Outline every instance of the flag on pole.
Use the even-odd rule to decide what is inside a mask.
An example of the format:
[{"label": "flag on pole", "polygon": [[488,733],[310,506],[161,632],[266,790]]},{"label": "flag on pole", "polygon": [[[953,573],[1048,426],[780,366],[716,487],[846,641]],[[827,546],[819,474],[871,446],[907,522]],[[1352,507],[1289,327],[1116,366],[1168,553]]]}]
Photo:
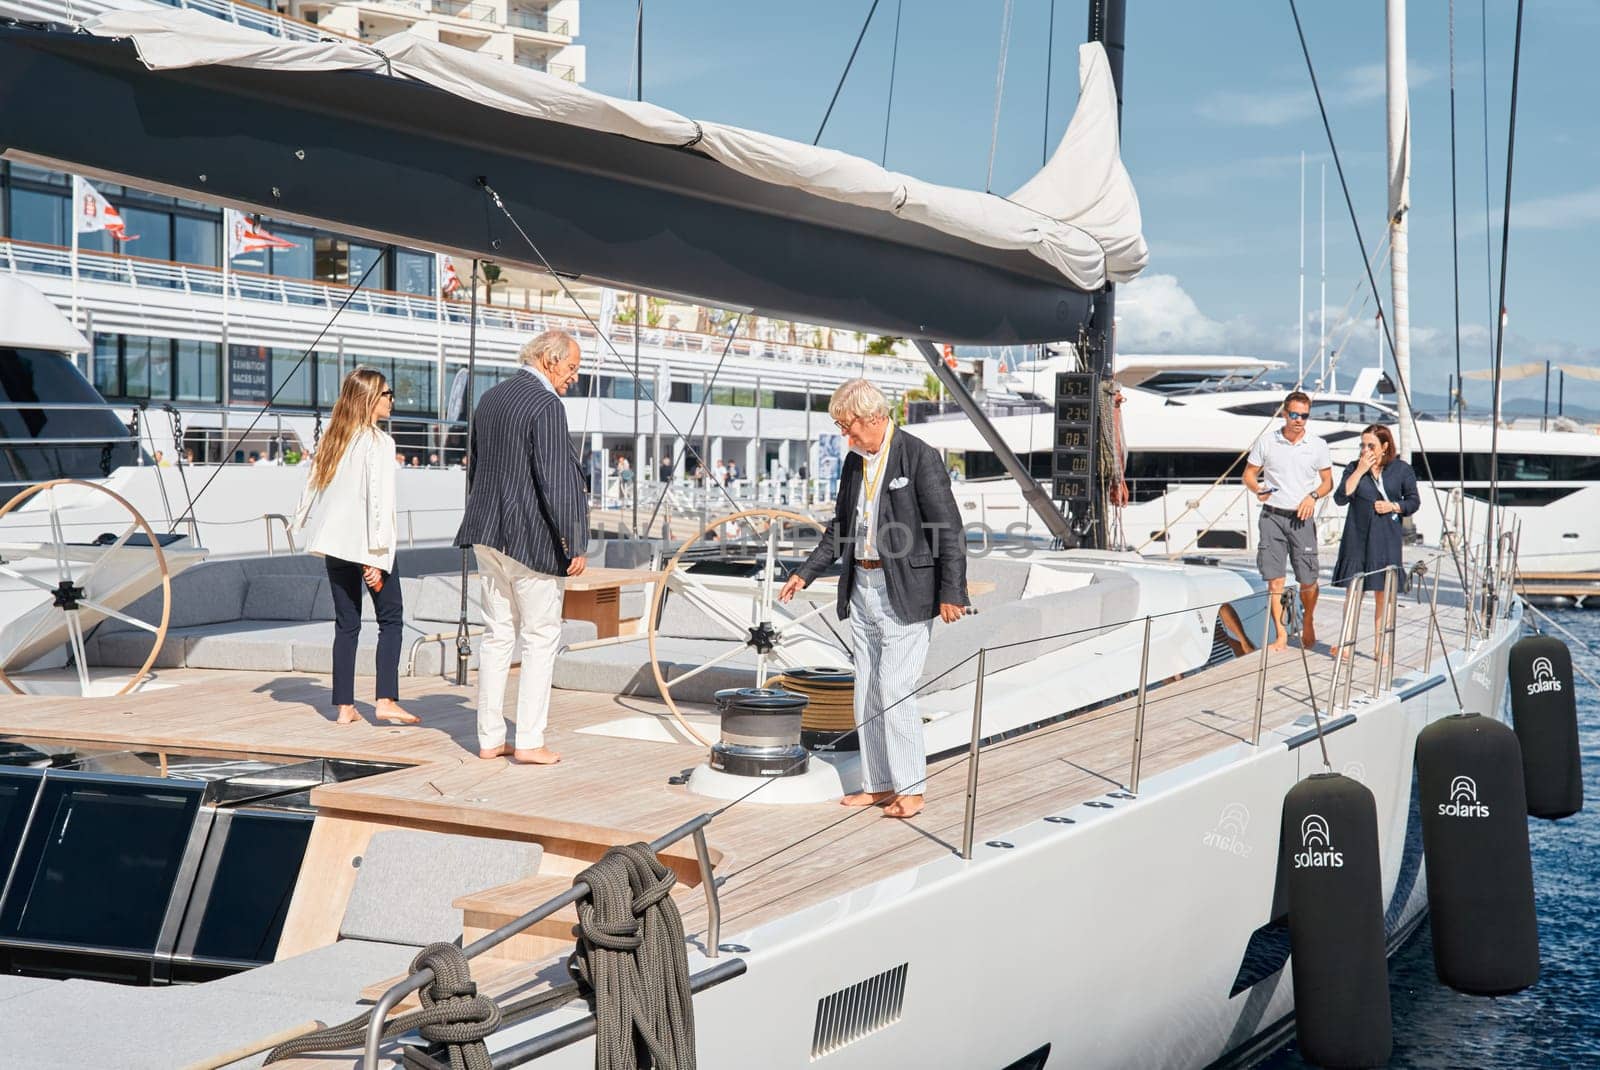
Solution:
[{"label": "flag on pole", "polygon": [[263,251],[269,249],[282,249],[297,248],[296,244],[271,234],[261,227],[258,219],[230,209],[224,209],[229,259],[247,253]]},{"label": "flag on pole", "polygon": [[452,259],[446,255],[442,258],[441,285],[441,294],[446,297],[451,297],[462,288],[462,284]]},{"label": "flag on pole", "polygon": [[75,204],[75,233],[84,233],[104,230],[121,241],[134,241],[139,236],[126,234],[126,226],[117,209],[85,179],[73,176],[76,187]]}]

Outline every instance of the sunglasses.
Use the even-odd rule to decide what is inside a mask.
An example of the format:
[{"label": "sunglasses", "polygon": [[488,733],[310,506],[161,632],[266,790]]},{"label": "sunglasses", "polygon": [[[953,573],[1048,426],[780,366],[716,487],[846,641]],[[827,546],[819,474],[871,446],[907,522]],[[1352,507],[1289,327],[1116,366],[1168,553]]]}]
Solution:
[{"label": "sunglasses", "polygon": [[395,391],[392,389],[387,389],[380,392],[380,398],[386,398],[393,399],[395,396]]},{"label": "sunglasses", "polygon": [[1304,421],[1309,419],[1309,413],[1286,412],[1285,416],[1287,420]]}]

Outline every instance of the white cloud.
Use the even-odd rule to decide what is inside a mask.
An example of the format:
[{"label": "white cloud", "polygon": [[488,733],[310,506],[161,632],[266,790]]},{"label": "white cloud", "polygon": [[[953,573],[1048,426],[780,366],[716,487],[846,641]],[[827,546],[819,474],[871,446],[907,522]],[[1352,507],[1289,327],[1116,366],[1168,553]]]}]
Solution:
[{"label": "white cloud", "polygon": [[[1210,93],[1197,104],[1197,111],[1202,117],[1219,122],[1251,126],[1278,126],[1317,116],[1316,98],[1310,87],[1244,92],[1223,90]],[[1387,73],[1384,63],[1360,65],[1343,72],[1331,84],[1324,82],[1324,95],[1330,106],[1350,105],[1382,100],[1387,94]],[[1408,86],[1413,90],[1435,81],[1438,72],[1426,66],[1412,65],[1408,71]]]},{"label": "white cloud", "polygon": [[[1117,297],[1118,330],[1117,343],[1119,351],[1133,353],[1224,353],[1273,357],[1286,348],[1282,339],[1241,316],[1224,323],[1205,314],[1173,274],[1147,274],[1120,288]],[[1290,352],[1295,344],[1292,338],[1287,345]]]},{"label": "white cloud", "polygon": [[[1520,228],[1541,229],[1565,229],[1600,221],[1600,186],[1594,186],[1587,189],[1535,198],[1513,204],[1511,218],[1513,230]],[[1502,212],[1494,212],[1496,231],[1500,226]]]}]

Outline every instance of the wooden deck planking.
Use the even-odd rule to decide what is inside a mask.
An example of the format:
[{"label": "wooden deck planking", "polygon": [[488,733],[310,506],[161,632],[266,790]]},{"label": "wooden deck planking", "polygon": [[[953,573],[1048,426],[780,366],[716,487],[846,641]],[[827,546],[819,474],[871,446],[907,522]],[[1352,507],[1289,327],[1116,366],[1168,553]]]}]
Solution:
[{"label": "wooden deck planking", "polygon": [[[698,745],[620,739],[574,731],[609,720],[663,711],[654,700],[560,690],[552,695],[551,742],[566,759],[556,767],[526,767],[475,758],[474,692],[434,680],[409,684],[405,704],[425,719],[423,728],[336,725],[328,703],[325,678],[306,675],[183,671],[162,674],[180,687],[125,697],[84,700],[32,697],[0,699],[0,732],[103,743],[265,755],[324,756],[398,762],[415,767],[316,790],[313,801],[326,810],[367,818],[391,818],[600,844],[649,839],[718,804],[665,781],[703,760]],[[931,765],[928,808],[914,823],[895,822],[874,809],[848,812],[832,803],[802,806],[741,805],[718,817],[707,832],[723,874],[732,875],[722,891],[724,931],[731,933],[938,857],[959,845],[964,808],[965,756]],[[989,747],[981,756],[977,836],[983,840],[1121,787],[1128,778],[1135,702],[1131,699]],[[1143,774],[1146,779],[1251,735],[1258,653],[1150,690],[1147,701]],[[1307,712],[1305,676],[1297,648],[1270,658],[1264,733]],[[1426,613],[1412,608],[1396,625],[1400,671],[1421,659]],[[1332,660],[1321,650],[1308,655],[1319,704],[1325,703]],[[1358,655],[1355,695],[1368,691],[1373,665],[1369,655]],[[1341,601],[1329,594],[1319,614],[1330,633]],[[703,922],[697,898],[688,897],[690,928]]]}]

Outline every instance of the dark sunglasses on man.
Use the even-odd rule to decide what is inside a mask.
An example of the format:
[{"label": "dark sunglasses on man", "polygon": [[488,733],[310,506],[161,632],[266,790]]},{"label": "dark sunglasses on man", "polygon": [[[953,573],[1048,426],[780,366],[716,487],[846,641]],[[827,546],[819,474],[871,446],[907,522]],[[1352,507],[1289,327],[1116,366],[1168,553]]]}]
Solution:
[{"label": "dark sunglasses on man", "polygon": [[1289,411],[1285,413],[1285,417],[1290,420],[1301,421],[1308,421],[1310,413],[1301,413]]}]

